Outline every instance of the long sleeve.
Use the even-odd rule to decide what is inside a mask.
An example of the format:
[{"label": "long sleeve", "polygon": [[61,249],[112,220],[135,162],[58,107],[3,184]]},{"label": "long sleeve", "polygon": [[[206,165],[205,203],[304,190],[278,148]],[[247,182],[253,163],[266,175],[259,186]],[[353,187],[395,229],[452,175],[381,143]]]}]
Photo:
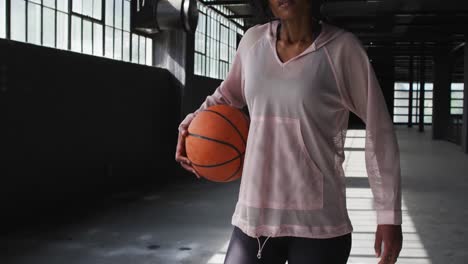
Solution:
[{"label": "long sleeve", "polygon": [[347,32],[343,37],[343,43],[329,53],[335,72],[338,88],[341,94],[343,106],[354,113],[362,119],[366,125],[365,152],[365,159],[368,178],[374,197],[374,205],[377,212],[377,224],[401,224],[402,220],[401,207],[401,175],[399,147],[391,118],[381,89],[372,66],[365,50],[357,38],[351,33]]},{"label": "long sleeve", "polygon": [[181,131],[182,124],[183,125],[189,124],[194,117],[201,111],[213,105],[226,104],[239,109],[243,108],[246,104],[244,93],[244,76],[242,63],[244,62],[243,54],[247,53],[247,50],[251,45],[255,37],[252,31],[255,26],[248,29],[245,33],[240,42],[234,57],[232,66],[226,77],[211,95],[207,96],[205,100],[198,109],[193,112],[188,114],[180,124],[178,130]]}]

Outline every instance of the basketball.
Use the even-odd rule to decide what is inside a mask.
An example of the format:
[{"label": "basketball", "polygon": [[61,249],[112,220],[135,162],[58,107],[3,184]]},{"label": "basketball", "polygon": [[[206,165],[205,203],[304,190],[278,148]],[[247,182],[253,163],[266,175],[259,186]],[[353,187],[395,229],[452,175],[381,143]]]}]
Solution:
[{"label": "basketball", "polygon": [[239,109],[226,105],[213,105],[199,112],[192,120],[188,128],[188,134],[185,141],[186,154],[196,172],[201,176],[211,181],[218,182],[229,182],[240,178],[242,173],[243,163],[248,133],[249,123],[248,117]]}]

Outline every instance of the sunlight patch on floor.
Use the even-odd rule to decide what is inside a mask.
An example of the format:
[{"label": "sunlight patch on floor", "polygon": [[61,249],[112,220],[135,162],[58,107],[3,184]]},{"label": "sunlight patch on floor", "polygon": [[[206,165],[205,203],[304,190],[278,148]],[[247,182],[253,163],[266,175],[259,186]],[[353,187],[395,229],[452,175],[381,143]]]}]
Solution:
[{"label": "sunlight patch on floor", "polygon": [[[376,227],[376,213],[373,206],[373,198],[371,188],[347,188],[346,192],[348,212],[354,228],[351,254],[348,263],[353,264],[374,264],[379,262],[374,253],[374,243]],[[403,248],[398,259],[397,263],[426,264],[432,264],[422,243],[412,220],[408,213],[403,196],[402,203],[402,215],[403,223],[402,227],[403,233]],[[345,175],[349,178],[367,178],[367,173],[365,163],[365,130],[348,130],[345,145],[345,161],[343,165]]]},{"label": "sunlight patch on floor", "polygon": [[229,240],[225,242],[225,243],[219,251],[211,257],[207,263],[208,264],[223,264],[225,259],[226,254],[229,244]]}]

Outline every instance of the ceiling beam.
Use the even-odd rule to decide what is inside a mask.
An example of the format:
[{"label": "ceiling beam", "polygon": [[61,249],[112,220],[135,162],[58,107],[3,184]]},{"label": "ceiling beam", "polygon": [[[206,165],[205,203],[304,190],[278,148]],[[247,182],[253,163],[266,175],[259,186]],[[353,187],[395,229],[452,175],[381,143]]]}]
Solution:
[{"label": "ceiling beam", "polygon": [[467,42],[462,42],[464,43],[461,43],[452,49],[450,53],[452,54],[456,54],[460,52],[460,51],[463,52],[463,48],[465,47],[466,43]]}]

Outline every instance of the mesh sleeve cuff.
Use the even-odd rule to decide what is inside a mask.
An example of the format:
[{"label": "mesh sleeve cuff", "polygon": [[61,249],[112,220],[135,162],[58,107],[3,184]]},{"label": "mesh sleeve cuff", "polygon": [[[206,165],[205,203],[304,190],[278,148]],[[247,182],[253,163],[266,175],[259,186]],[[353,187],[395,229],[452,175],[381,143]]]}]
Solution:
[{"label": "mesh sleeve cuff", "polygon": [[377,210],[377,224],[382,224],[401,225],[402,223],[402,214],[401,210]]}]

